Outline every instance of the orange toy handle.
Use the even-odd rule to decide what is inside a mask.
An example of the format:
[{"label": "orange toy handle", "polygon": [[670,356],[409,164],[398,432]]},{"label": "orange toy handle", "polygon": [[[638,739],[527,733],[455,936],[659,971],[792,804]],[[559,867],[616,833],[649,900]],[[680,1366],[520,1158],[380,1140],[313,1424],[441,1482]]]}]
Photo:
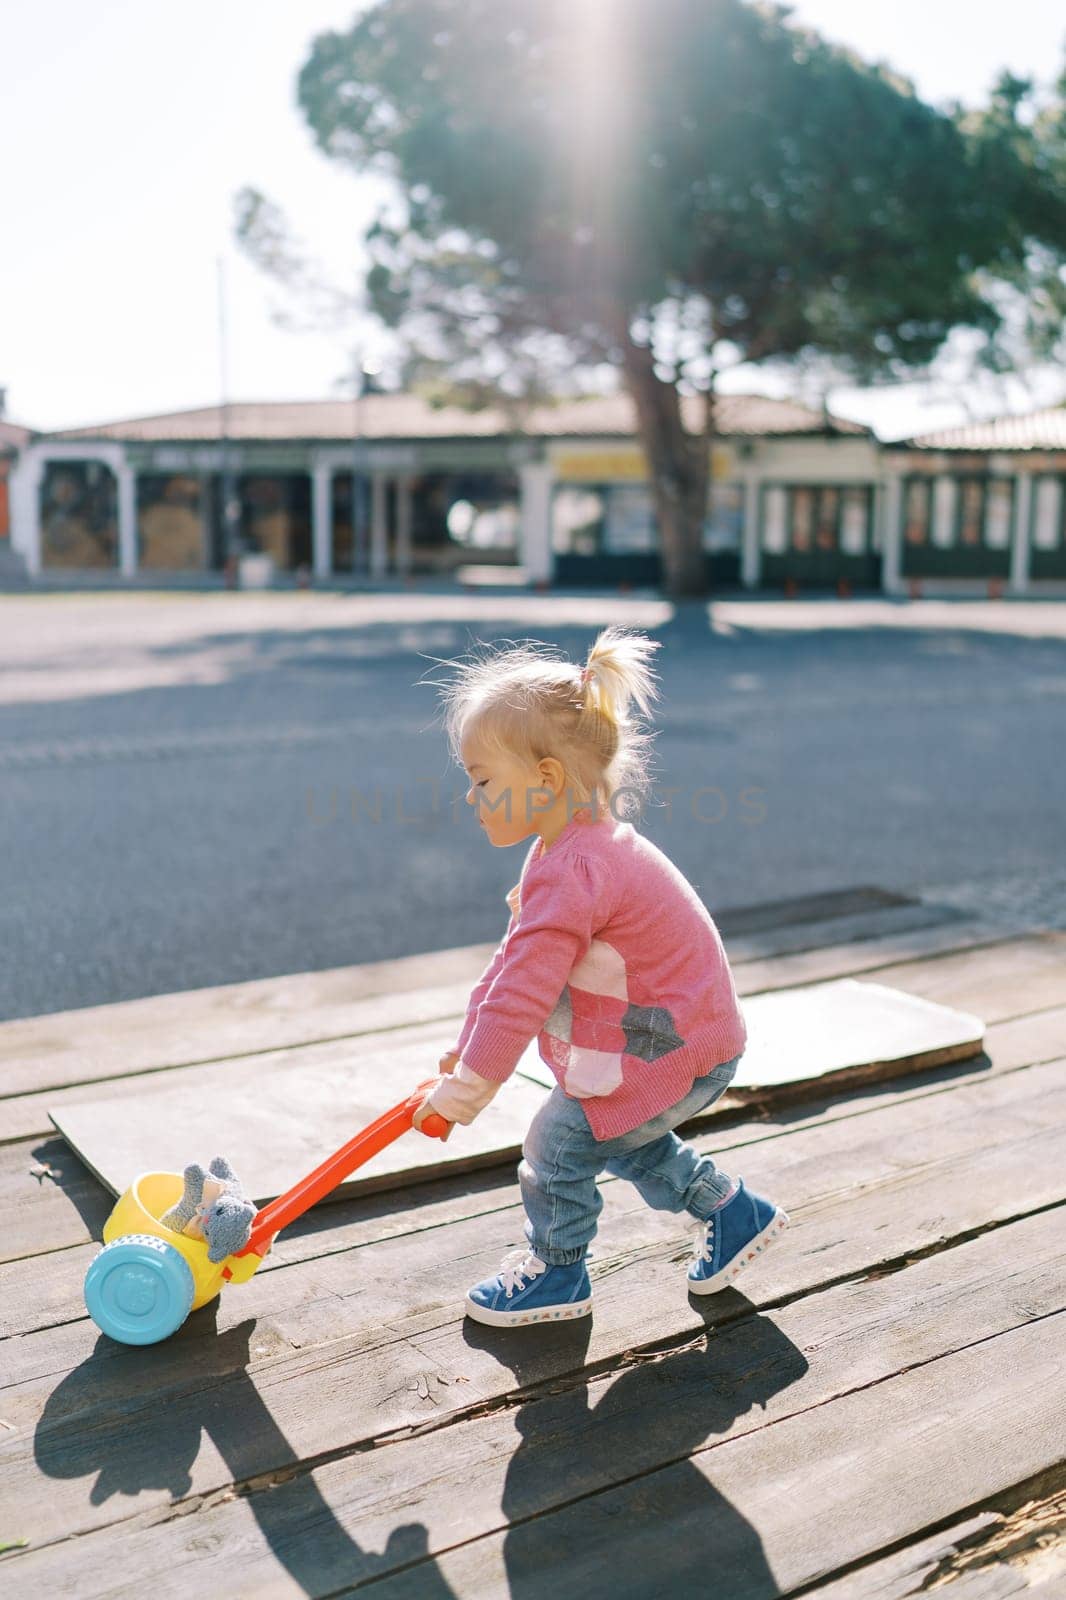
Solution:
[{"label": "orange toy handle", "polygon": [[[239,1257],[253,1252],[264,1256],[274,1236],[335,1188],[348,1175],[413,1127],[413,1117],[423,1102],[425,1093],[437,1080],[431,1079],[419,1085],[414,1092],[360,1132],[312,1172],[256,1214],[247,1244],[234,1254]],[[432,1113],[424,1119],[420,1131],[429,1137],[443,1138],[452,1124],[438,1114]]]}]

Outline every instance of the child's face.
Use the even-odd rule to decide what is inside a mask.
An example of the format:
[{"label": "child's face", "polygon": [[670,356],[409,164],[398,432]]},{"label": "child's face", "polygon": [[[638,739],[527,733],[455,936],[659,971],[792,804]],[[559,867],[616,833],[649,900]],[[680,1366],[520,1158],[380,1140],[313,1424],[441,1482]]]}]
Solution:
[{"label": "child's face", "polygon": [[465,799],[479,814],[479,824],[495,847],[504,847],[518,843],[538,831],[538,823],[554,802],[554,795],[543,784],[544,774],[513,757],[484,750],[472,741],[462,744],[463,764],[471,781]]}]

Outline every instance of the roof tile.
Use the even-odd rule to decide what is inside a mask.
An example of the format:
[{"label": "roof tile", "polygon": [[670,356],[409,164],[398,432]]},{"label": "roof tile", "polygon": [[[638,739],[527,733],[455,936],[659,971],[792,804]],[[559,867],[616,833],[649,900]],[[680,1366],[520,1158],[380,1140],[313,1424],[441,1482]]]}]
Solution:
[{"label": "roof tile", "polygon": [[[351,400],[233,403],[228,406],[228,437],[247,440],[422,439],[457,437],[494,437],[515,432],[503,413],[492,408],[473,413],[454,406],[435,408],[419,396],[392,393],[367,395],[356,404]],[[717,397],[717,427],[721,435],[754,435],[831,432],[869,436],[870,430],[863,425],[837,418],[824,419],[821,413],[790,400],[736,394]],[[531,411],[525,432],[540,437],[635,435],[635,408],[628,394],[560,401]],[[52,432],[51,439],[116,439],[128,441],[215,441],[222,437],[222,409],[215,406]],[[700,425],[702,404],[698,397],[686,397],[682,404],[686,426],[694,432]]]},{"label": "roof tile", "polygon": [[1066,449],[1066,404],[1019,415],[1010,415],[919,435],[907,441],[898,441],[909,447],[942,450],[1019,450]]}]

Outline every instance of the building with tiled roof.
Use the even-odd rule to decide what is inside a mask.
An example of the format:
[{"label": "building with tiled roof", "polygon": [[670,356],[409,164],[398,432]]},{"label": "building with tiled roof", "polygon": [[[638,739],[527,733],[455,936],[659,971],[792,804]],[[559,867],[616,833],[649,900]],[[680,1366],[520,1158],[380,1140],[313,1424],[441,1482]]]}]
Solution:
[{"label": "building with tiled roof", "polygon": [[909,442],[914,449],[980,451],[1004,451],[1037,450],[1066,451],[1066,403],[1023,414],[1005,416],[914,436]]},{"label": "building with tiled roof", "polygon": [[[170,575],[243,572],[250,555],[279,582],[351,582],[452,572],[474,564],[513,567],[515,581],[536,585],[659,585],[662,574],[654,500],[631,397],[624,393],[559,401],[518,415],[500,408],[470,411],[399,393],[369,393],[356,400],[234,403],[40,433],[20,430],[11,482],[12,536],[33,579],[57,572]],[[704,545],[710,588],[909,592],[1066,592],[1066,406],[943,430],[883,445],[869,428],[789,399],[723,394],[717,397]],[[695,435],[702,425],[702,402],[692,396],[683,401],[684,424]]]},{"label": "building with tiled roof", "polygon": [[[234,403],[63,430],[48,435],[53,439],[110,439],[126,441],[214,441],[226,435],[235,440],[349,440],[356,431],[362,438],[382,440],[457,438],[496,438],[519,432],[536,438],[577,437],[632,437],[636,430],[635,407],[628,393],[570,400],[533,408],[523,419],[520,430],[498,409],[470,411],[453,406],[436,407],[418,396],[401,393],[373,393],[356,400]],[[753,395],[722,395],[716,400],[717,430],[722,436],[805,435],[826,432],[868,436],[869,430],[861,424],[827,416],[790,400]],[[700,426],[702,403],[698,397],[684,397],[681,410],[687,427],[693,432]]]},{"label": "building with tiled roof", "polygon": [[10,422],[0,414],[0,578],[11,568],[11,517],[9,479],[14,465],[31,437],[30,430]]},{"label": "building with tiled roof", "polygon": [[[36,436],[25,463],[23,546],[30,569],[114,567],[123,572],[221,569],[232,547],[270,555],[275,570],[327,578],[447,571],[472,560],[522,566],[529,582],[658,582],[660,573],[653,503],[632,400],[625,392],[540,405],[518,415],[499,408],[471,411],[402,393],[368,393],[357,400],[239,403],[93,424]],[[795,471],[796,454],[833,447],[835,470],[868,481],[878,454],[872,430],[790,400],[753,395],[718,396],[712,486],[705,544],[715,582],[743,582],[743,520],[756,515],[758,471]],[[854,489],[850,528],[862,514],[866,560],[873,556],[871,491]],[[684,423],[694,433],[703,421],[699,397],[682,401]],[[827,501],[823,524],[837,512]]]},{"label": "building with tiled roof", "polygon": [[895,533],[886,584],[914,592],[930,582],[967,580],[990,586],[990,593],[1066,592],[1066,404],[927,432],[885,448],[887,514]]}]

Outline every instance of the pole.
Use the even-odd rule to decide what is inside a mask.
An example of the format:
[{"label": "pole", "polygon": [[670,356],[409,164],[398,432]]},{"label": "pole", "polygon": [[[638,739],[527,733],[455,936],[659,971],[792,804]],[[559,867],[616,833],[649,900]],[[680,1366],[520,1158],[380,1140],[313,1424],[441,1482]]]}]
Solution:
[{"label": "pole", "polygon": [[361,354],[358,344],[353,352],[352,489],[351,504],[352,530],[352,572],[362,576],[368,571],[367,553],[367,536],[365,452],[361,435],[361,405],[364,376]]},{"label": "pole", "polygon": [[240,505],[230,441],[227,305],[224,256],[218,254],[217,261],[219,364],[220,374],[221,513],[222,561],[228,584],[236,581],[236,563],[240,542]]}]

